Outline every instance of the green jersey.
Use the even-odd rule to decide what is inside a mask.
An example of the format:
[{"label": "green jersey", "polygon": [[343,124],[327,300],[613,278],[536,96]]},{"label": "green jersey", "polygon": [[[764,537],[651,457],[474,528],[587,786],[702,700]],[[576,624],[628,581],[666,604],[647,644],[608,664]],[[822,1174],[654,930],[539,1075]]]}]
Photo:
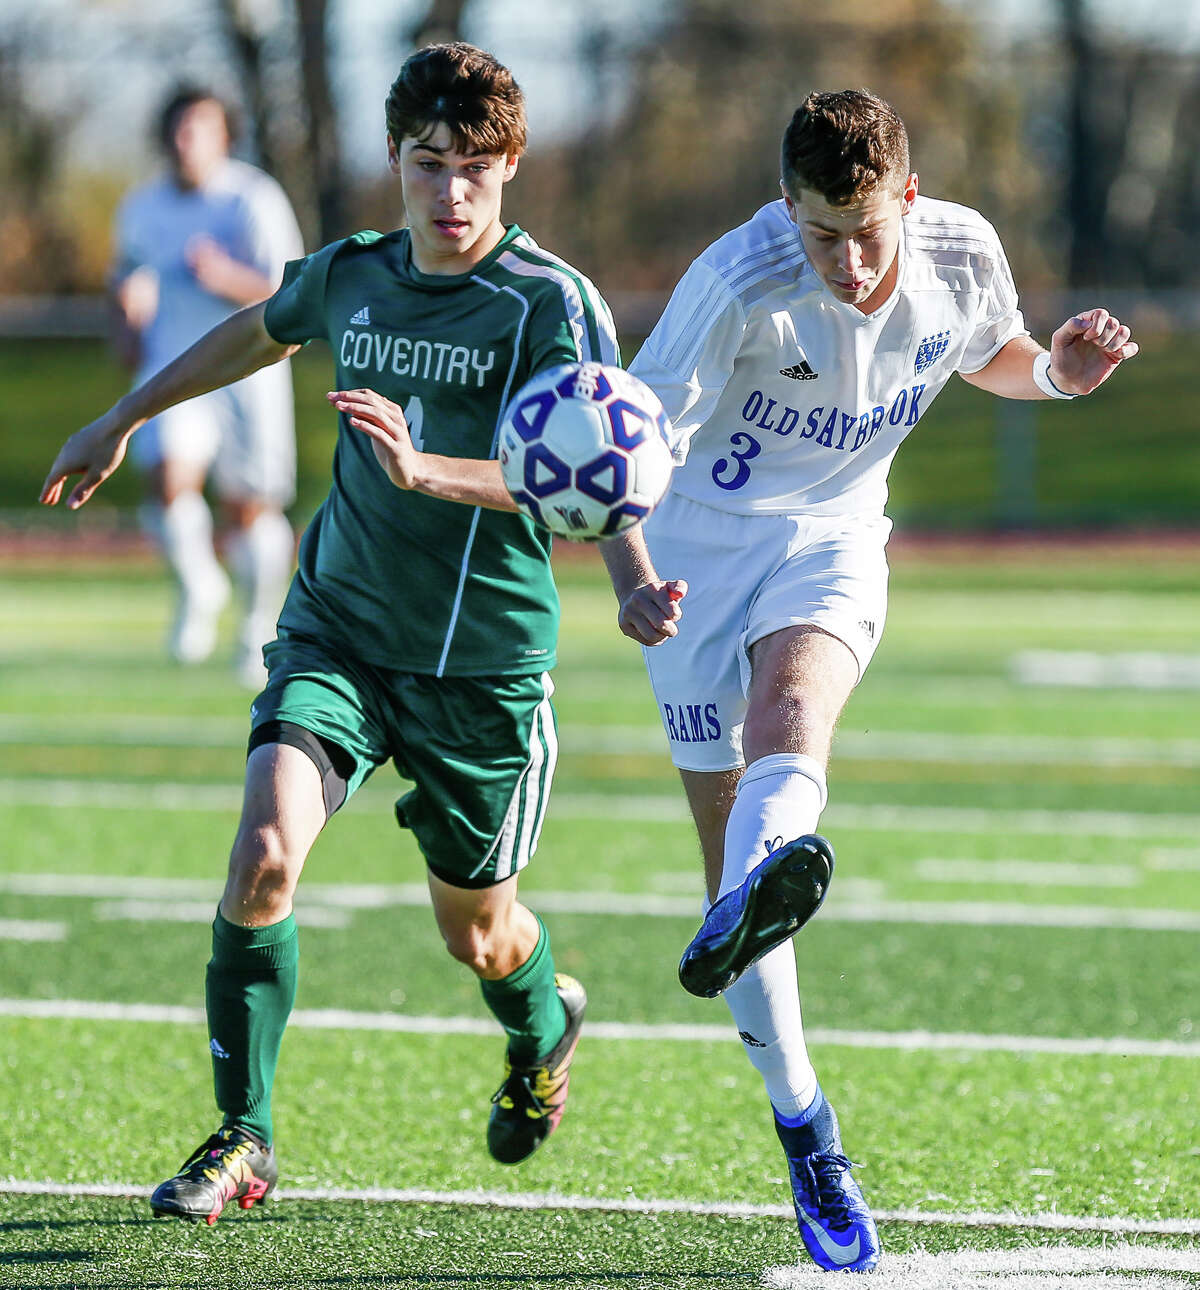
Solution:
[{"label": "green jersey", "polygon": [[[412,264],[409,231],[359,233],[287,266],[282,286],[266,305],[265,324],[272,337],[288,345],[324,337],[334,350],[337,389],[372,388],[403,408],[416,447],[438,454],[474,459],[495,457],[498,425],[510,397],[535,374],[561,363],[580,361],[620,363],[611,313],[591,282],[511,225],[499,245],[467,274],[448,276],[423,275]],[[549,564],[550,536],[523,516],[445,501],[396,488],[378,463],[367,435],[340,424],[331,489],[301,541],[298,568],[280,618],[281,628],[343,647],[368,664],[401,671],[459,676],[541,672],[554,664],[559,608]]]}]

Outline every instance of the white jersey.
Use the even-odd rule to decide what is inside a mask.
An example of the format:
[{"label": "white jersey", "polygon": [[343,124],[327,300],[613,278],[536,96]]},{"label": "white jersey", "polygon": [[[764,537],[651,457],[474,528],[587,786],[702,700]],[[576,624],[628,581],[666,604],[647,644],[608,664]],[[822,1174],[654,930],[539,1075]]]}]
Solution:
[{"label": "white jersey", "polygon": [[671,490],[710,507],[739,514],[882,515],[890,460],[953,371],[978,372],[1012,338],[1027,334],[1008,264],[995,230],[979,213],[957,204],[919,197],[902,221],[898,281],[888,300],[870,315],[835,299],[811,266],[783,200],[773,202],[708,248],[688,269],[630,369],[659,395],[673,424],[677,466]]},{"label": "white jersey", "polygon": [[276,283],[281,280],[285,262],[304,256],[301,236],[287,197],[275,179],[245,163],[229,158],[200,190],[183,190],[168,175],[131,192],[124,200],[117,215],[114,275],[118,280],[139,269],[151,269],[158,280],[158,310],[142,337],[142,361],[137,381],[148,378],[238,308],[230,301],[202,289],[187,264],[187,245],[200,236],[210,238],[234,259],[259,271]]}]

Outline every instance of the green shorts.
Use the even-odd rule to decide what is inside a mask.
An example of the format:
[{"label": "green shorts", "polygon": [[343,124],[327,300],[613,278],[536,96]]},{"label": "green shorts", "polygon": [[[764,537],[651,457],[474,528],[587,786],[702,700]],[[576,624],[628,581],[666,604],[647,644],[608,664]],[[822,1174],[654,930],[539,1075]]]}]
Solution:
[{"label": "green shorts", "polygon": [[289,723],[317,736],[317,743],[305,748],[325,777],[330,766],[344,785],[347,799],[379,765],[391,758],[400,775],[416,785],[395,804],[399,824],[412,830],[431,872],[456,887],[483,888],[509,878],[527,864],[535,850],[545,813],[557,754],[556,723],[550,699],[553,688],[548,674],[444,677],[382,669],[357,661],[309,637],[283,633],[265,648],[269,682],[252,706],[251,748],[275,740],[275,723]]}]

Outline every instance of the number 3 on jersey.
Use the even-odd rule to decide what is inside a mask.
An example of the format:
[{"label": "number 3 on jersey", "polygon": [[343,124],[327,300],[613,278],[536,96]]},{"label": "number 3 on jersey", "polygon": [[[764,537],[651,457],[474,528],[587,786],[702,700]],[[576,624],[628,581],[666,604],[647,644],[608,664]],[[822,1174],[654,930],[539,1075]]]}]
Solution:
[{"label": "number 3 on jersey", "polygon": [[761,453],[761,445],[757,439],[747,433],[739,431],[730,436],[730,456],[719,458],[714,464],[711,472],[714,483],[723,490],[733,491],[745,485],[751,475],[751,468],[747,463]]}]

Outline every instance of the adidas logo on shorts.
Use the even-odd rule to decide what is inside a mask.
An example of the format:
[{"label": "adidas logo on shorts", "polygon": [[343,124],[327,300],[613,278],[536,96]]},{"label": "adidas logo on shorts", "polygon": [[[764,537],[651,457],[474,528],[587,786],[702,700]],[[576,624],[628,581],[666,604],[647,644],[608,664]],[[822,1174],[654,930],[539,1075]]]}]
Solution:
[{"label": "adidas logo on shorts", "polygon": [[365,306],[351,316],[349,322],[353,325],[370,325],[370,318],[369,307]]}]

